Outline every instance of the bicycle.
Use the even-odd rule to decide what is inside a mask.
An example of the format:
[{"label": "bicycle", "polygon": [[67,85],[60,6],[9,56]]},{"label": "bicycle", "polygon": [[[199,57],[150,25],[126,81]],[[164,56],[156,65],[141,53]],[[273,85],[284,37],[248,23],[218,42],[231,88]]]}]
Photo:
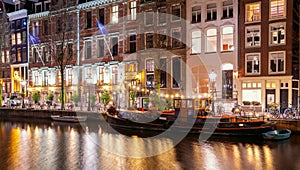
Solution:
[{"label": "bicycle", "polygon": [[293,119],[297,118],[298,114],[298,112],[297,108],[293,107],[294,106],[289,106],[288,108],[284,110],[283,117],[284,118],[288,118],[286,119],[290,118]]}]

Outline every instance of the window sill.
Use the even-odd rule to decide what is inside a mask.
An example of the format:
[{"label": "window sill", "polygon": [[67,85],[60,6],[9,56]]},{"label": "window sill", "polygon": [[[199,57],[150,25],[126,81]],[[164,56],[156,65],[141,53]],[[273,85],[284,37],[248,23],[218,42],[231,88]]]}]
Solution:
[{"label": "window sill", "polygon": [[245,24],[257,24],[261,22],[261,20],[257,21],[245,21]]},{"label": "window sill", "polygon": [[221,53],[230,53],[234,51],[235,50],[225,50],[223,51],[219,52]]},{"label": "window sill", "polygon": [[258,76],[262,74],[259,73],[245,73],[245,76]]}]

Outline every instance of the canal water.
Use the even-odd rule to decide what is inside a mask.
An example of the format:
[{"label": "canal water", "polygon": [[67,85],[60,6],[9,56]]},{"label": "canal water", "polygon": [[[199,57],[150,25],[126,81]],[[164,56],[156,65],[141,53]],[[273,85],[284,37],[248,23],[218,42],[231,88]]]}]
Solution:
[{"label": "canal water", "polygon": [[37,169],[85,169],[89,170],[98,169],[130,169],[134,170],[149,169],[211,169],[215,170],[256,169],[262,169],[266,170],[277,169],[300,169],[300,135],[292,135],[290,139],[276,142],[270,141],[265,141],[261,139],[222,137],[211,137],[207,140],[203,140],[199,141],[199,136],[195,135],[189,135],[182,139],[179,143],[172,137],[146,138],[149,134],[139,131],[138,132],[132,131],[123,132],[125,135],[118,133],[110,128],[106,123],[96,122],[81,124],[71,124],[55,122],[44,120],[0,119],[0,169],[28,169],[32,170]]}]

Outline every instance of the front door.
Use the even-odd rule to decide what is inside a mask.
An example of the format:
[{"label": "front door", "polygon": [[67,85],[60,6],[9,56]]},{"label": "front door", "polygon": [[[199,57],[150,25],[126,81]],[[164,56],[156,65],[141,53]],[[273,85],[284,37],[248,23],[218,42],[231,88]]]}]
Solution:
[{"label": "front door", "polygon": [[288,89],[281,89],[280,92],[280,107],[282,113],[288,106]]}]

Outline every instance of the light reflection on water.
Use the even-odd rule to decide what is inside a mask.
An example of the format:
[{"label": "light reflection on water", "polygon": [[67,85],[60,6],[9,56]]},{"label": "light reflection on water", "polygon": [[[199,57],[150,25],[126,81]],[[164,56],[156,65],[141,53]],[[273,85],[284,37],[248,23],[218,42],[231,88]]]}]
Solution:
[{"label": "light reflection on water", "polygon": [[26,123],[17,121],[8,121],[0,120],[0,169],[86,169],[90,170],[95,169],[130,169],[134,170],[145,169],[212,169],[216,170],[229,169],[263,169],[267,170],[278,169],[300,169],[300,136],[292,136],[290,140],[281,141],[279,142],[263,141],[259,139],[252,140],[248,139],[226,138],[214,137],[207,141],[198,142],[198,136],[188,136],[180,143],[169,151],[162,154],[151,157],[139,158],[130,158],[114,154],[111,150],[117,151],[120,153],[128,152],[134,155],[141,155],[146,151],[152,151],[154,153],[169,147],[174,144],[169,138],[146,140],[133,135],[130,143],[126,136],[108,131],[106,124],[87,125],[83,127],[75,125],[71,125],[55,123],[48,121]]}]

